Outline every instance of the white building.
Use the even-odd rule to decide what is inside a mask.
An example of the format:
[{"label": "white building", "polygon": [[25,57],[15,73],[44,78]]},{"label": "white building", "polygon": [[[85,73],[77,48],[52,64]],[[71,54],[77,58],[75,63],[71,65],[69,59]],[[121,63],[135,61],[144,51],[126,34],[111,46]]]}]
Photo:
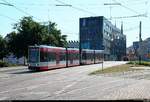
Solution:
[{"label": "white building", "polygon": [[22,57],[18,59],[16,58],[18,57],[16,57],[12,54],[8,56],[3,58],[4,61],[11,64],[19,64],[23,65],[24,63],[24,57]]}]

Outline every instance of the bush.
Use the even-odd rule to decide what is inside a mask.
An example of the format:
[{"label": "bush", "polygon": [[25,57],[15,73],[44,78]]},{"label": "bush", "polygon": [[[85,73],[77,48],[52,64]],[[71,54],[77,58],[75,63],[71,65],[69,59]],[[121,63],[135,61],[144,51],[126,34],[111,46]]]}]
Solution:
[{"label": "bush", "polygon": [[135,62],[131,61],[126,64],[135,64],[133,63]]},{"label": "bush", "polygon": [[126,64],[132,64],[139,65],[150,66],[150,62],[143,61],[142,60],[140,64],[139,61],[131,61]]},{"label": "bush", "polygon": [[143,61],[138,65],[150,66],[150,63],[149,62],[145,62]]},{"label": "bush", "polygon": [[0,67],[8,67],[10,65],[6,62],[0,61]]}]

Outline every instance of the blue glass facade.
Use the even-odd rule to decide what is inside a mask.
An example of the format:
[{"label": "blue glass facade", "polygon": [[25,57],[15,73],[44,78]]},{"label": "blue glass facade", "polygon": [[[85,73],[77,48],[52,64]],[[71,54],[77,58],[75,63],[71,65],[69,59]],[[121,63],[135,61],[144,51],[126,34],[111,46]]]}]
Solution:
[{"label": "blue glass facade", "polygon": [[102,34],[103,36],[102,31],[102,27],[103,23],[102,22],[102,18],[98,17],[90,17],[88,18],[81,18],[80,21],[80,34],[81,48],[84,49],[95,49],[97,50],[102,49],[102,45],[101,47],[103,39]]},{"label": "blue glass facade", "polygon": [[122,57],[126,55],[126,36],[122,34],[121,30],[117,28],[113,25],[112,25],[110,21],[108,21],[105,17],[101,16],[97,16],[99,17],[92,17],[80,18],[79,29],[80,35],[80,39],[81,49],[88,49],[103,50],[104,47],[105,49],[104,48],[105,56],[105,60],[121,60]]}]

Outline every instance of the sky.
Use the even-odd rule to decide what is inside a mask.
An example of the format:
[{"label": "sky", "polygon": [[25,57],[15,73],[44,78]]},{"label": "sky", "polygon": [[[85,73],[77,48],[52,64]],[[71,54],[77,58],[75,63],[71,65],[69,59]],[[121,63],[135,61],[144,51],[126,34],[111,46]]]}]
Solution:
[{"label": "sky", "polygon": [[[127,40],[127,47],[131,46],[134,40],[135,41],[139,41],[139,23],[141,20],[142,24],[142,39],[144,40],[149,37],[150,37],[150,13],[149,15],[150,7],[150,0],[0,0],[0,33],[4,38],[9,32],[14,31],[13,26],[15,23],[19,22],[20,19],[25,16],[33,16],[33,19],[38,22],[45,22],[49,21],[54,22],[57,24],[57,28],[60,29],[63,35],[67,35],[67,40],[78,40],[79,36],[79,18],[85,17],[98,16],[103,16],[107,18],[115,25],[119,28],[121,28],[121,22],[123,22],[124,35],[125,33]],[[58,5],[62,5],[63,3],[68,4],[73,6],[55,6]],[[4,5],[1,3],[6,3],[7,2],[11,4],[15,6],[13,6]],[[142,15],[140,14],[144,14],[147,16],[143,16],[137,17],[137,15]],[[115,4],[119,4],[121,5],[109,5],[115,3]],[[116,17],[120,17],[118,19],[114,18]]]}]

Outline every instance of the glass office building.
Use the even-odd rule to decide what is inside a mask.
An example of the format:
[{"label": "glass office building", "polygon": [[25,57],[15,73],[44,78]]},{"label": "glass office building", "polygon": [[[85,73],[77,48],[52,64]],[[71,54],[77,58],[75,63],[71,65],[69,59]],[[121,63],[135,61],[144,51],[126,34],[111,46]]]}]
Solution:
[{"label": "glass office building", "polygon": [[81,49],[88,49],[103,50],[104,48],[105,60],[122,60],[123,56],[126,56],[126,37],[123,33],[123,29],[120,29],[115,26],[103,16],[99,16],[97,17],[92,17],[80,18],[79,24],[79,28],[80,40]]}]

